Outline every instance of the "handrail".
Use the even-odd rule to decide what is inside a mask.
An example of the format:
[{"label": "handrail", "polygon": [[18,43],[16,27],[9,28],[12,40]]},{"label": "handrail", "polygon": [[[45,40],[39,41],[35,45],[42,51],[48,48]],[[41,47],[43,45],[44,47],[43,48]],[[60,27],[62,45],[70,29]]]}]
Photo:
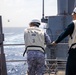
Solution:
[{"label": "handrail", "polygon": [[[63,69],[65,69],[65,65],[64,64],[66,63],[66,60],[60,59],[46,59],[45,57],[45,61],[47,62],[48,61],[54,61],[55,63],[45,63],[46,67],[45,74],[47,74],[48,72],[49,75],[53,72],[55,72],[55,75],[57,73],[58,69],[61,69],[59,68],[63,67]],[[23,62],[25,66],[27,63],[27,59],[17,59],[19,60],[13,59],[15,60],[11,59],[6,60],[7,63],[12,62]],[[25,44],[3,44],[3,46],[25,46]],[[66,43],[58,43],[61,44],[68,44]],[[60,67],[59,65],[60,65],[63,64],[63,66]],[[62,62],[57,62],[60,61]],[[50,66],[51,66],[51,67],[50,68]]]},{"label": "handrail", "polygon": [[[58,62],[56,61],[66,62],[66,60],[56,59],[45,59],[45,61],[53,61]],[[21,62],[26,61],[28,60],[6,60],[6,62]]]},{"label": "handrail", "polygon": [[[3,46],[24,46],[26,44],[3,44]],[[56,59],[58,58],[54,59],[45,59],[45,61],[59,61],[66,62],[66,60],[60,59]],[[6,60],[6,62],[21,62],[26,61],[28,60]],[[58,43],[61,44],[68,44],[66,43]]]},{"label": "handrail", "polygon": [[24,45],[26,44],[3,44],[3,46],[17,46]]},{"label": "handrail", "polygon": [[26,62],[28,60],[6,60],[6,62],[24,62],[25,61]]},{"label": "handrail", "polygon": [[[26,44],[3,44],[3,46],[21,46]],[[69,44],[67,43],[58,43],[58,45],[63,44]],[[50,46],[52,46],[51,43]],[[48,43],[48,45],[49,45],[49,44]]]},{"label": "handrail", "polygon": [[59,61],[66,62],[68,60],[60,59],[44,59],[47,61]]}]

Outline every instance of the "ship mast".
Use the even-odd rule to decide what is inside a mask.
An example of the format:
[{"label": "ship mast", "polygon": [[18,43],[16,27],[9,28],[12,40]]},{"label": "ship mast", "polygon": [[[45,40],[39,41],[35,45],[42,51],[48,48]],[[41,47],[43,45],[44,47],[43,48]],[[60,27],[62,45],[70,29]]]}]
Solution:
[{"label": "ship mast", "polygon": [[42,16],[43,20],[44,18],[44,0],[43,0],[42,4],[43,2],[42,6],[43,4],[42,8],[43,6]]}]

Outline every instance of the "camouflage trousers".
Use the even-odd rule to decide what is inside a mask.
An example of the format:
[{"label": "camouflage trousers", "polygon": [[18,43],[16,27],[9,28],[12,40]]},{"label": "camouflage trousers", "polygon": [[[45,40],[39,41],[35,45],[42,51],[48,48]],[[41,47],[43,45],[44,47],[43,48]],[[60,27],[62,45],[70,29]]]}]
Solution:
[{"label": "camouflage trousers", "polygon": [[30,50],[27,52],[27,56],[28,70],[28,75],[43,75],[44,74],[45,66],[45,57],[44,53],[38,50],[34,51],[36,50]]}]

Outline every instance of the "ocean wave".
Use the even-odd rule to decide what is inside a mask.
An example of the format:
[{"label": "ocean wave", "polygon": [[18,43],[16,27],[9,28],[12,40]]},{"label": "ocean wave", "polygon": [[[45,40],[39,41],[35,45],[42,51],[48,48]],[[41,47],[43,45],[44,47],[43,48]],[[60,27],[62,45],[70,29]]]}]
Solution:
[{"label": "ocean wave", "polygon": [[[25,75],[25,74],[27,70],[27,65],[24,65],[24,63],[18,63],[20,64],[15,63],[13,64],[8,64],[8,72],[7,70],[8,74],[9,75]],[[22,68],[22,66],[23,66],[23,67]]]},{"label": "ocean wave", "polygon": [[15,44],[24,43],[24,39],[23,34],[16,34],[18,35],[13,35],[5,37],[4,42],[4,44]]},{"label": "ocean wave", "polygon": [[9,35],[14,35],[14,32],[11,33],[7,32],[9,33],[5,33],[3,34],[8,36]]}]

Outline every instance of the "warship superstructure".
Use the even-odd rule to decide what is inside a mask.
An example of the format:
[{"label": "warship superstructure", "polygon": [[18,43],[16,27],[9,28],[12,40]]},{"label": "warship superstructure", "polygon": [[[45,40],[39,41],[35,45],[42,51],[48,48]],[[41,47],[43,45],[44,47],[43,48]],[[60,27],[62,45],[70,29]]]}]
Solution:
[{"label": "warship superstructure", "polygon": [[[76,1],[74,0],[57,0],[57,15],[55,16],[51,15],[53,16],[44,16],[45,15],[44,12],[44,8],[45,10],[44,5],[44,0],[43,3],[43,13],[42,17],[43,15],[42,19],[41,20],[42,22],[47,24],[45,28],[47,33],[48,33],[50,37],[52,40],[52,41],[56,40],[56,39],[59,35],[67,26],[72,20],[72,16],[71,15],[76,4],[75,5]],[[53,47],[53,50],[49,48],[51,48],[52,47],[48,48],[47,55],[48,59],[49,58],[57,59],[55,58],[62,59],[66,59],[68,50],[68,37],[66,38],[62,41],[61,41],[60,45],[59,43],[56,47]]]}]

